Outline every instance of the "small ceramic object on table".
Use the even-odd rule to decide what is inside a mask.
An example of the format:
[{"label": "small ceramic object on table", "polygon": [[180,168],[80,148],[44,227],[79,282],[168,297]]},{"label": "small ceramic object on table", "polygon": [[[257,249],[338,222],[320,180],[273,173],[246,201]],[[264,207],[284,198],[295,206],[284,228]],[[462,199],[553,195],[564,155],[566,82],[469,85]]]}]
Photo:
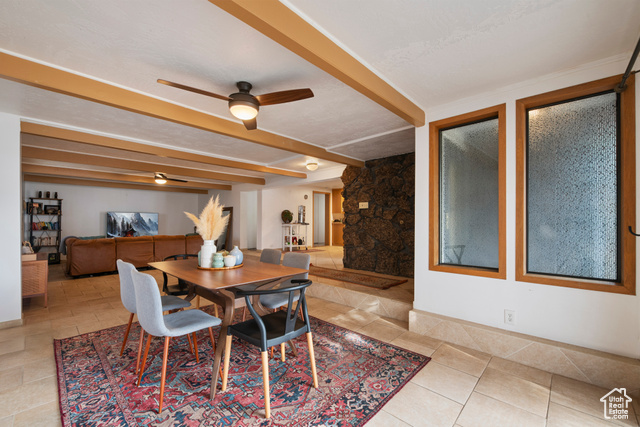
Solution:
[{"label": "small ceramic object on table", "polygon": [[213,263],[212,267],[215,268],[221,268],[225,266],[224,261],[222,253],[215,253],[213,257]]},{"label": "small ceramic object on table", "polygon": [[232,267],[236,265],[236,257],[232,255],[228,255],[224,257],[224,265],[227,267]]},{"label": "small ceramic object on table", "polygon": [[234,246],[234,249],[230,251],[230,255],[232,255],[236,257],[236,261],[235,265],[239,265],[243,263],[243,253],[239,250],[238,246]]}]

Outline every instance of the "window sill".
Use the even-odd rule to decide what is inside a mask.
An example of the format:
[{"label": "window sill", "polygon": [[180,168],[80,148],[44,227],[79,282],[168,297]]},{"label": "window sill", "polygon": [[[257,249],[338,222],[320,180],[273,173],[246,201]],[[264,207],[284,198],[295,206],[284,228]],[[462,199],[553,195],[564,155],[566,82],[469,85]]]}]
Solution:
[{"label": "window sill", "polygon": [[635,286],[631,284],[625,285],[619,282],[611,282],[599,280],[590,280],[574,278],[557,277],[538,274],[527,273],[527,274],[518,273],[516,276],[516,281],[523,282],[572,288],[585,290],[596,291],[629,295],[635,295]]},{"label": "window sill", "polygon": [[432,271],[436,271],[457,274],[461,274],[474,276],[491,278],[498,279],[506,279],[506,272],[494,269],[476,267],[464,266],[460,266],[449,264],[433,264],[428,267]]}]

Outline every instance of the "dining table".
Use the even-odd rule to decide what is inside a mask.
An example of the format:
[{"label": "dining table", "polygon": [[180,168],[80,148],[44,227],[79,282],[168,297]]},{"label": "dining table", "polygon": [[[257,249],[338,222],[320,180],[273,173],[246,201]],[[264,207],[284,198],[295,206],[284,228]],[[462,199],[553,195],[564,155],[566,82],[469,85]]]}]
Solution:
[{"label": "dining table", "polygon": [[[222,307],[223,311],[223,316],[212,368],[211,388],[210,399],[215,397],[217,386],[219,369],[226,341],[227,329],[233,320],[235,308],[235,299],[234,288],[246,285],[253,285],[257,287],[274,286],[296,275],[307,273],[309,270],[262,262],[245,256],[242,266],[236,268],[214,269],[199,268],[197,258],[192,258],[148,263],[153,268],[187,282],[189,288],[189,292],[185,299],[190,301],[198,295]],[[258,312],[264,312],[263,308],[259,306],[259,299],[255,299],[254,305],[258,305]]]}]

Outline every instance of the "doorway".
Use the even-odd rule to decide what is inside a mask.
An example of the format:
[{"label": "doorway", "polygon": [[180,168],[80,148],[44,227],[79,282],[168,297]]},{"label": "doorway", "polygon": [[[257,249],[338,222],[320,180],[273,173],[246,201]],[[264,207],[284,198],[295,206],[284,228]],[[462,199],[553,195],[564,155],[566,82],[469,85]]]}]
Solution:
[{"label": "doorway", "polygon": [[330,202],[331,193],[319,192],[313,191],[313,226],[312,230],[313,246],[321,246],[330,245],[330,212],[331,200]]}]

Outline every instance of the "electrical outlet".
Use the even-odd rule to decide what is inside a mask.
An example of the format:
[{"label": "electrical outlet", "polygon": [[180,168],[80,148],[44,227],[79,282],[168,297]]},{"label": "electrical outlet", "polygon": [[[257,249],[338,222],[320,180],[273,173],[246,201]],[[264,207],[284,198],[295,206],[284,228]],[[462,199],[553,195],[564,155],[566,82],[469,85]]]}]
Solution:
[{"label": "electrical outlet", "polygon": [[510,325],[515,325],[515,311],[513,310],[509,310],[505,309],[504,312],[504,323]]},{"label": "electrical outlet", "polygon": [[359,202],[359,209],[368,209],[368,202]]}]

